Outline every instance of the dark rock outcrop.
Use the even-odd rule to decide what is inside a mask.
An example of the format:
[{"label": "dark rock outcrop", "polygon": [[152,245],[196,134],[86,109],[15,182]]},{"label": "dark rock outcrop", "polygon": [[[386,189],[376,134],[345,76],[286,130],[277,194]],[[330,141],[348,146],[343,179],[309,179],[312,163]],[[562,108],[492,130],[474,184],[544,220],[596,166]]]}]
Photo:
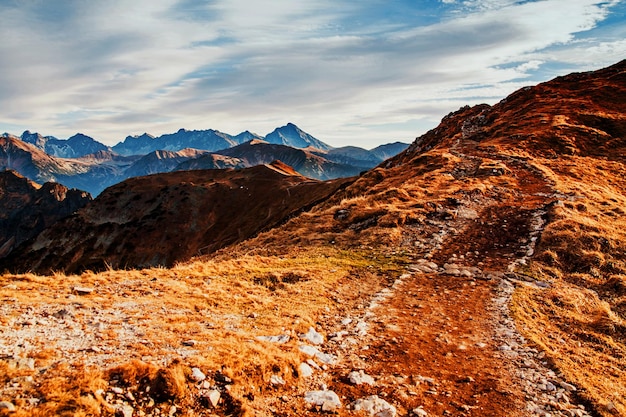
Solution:
[{"label": "dark rock outcrop", "polygon": [[74,189],[67,189],[64,185],[48,182],[41,187],[13,171],[2,171],[0,175],[0,257],[5,257],[18,245],[38,235],[41,231],[85,206],[92,199],[88,193]]}]

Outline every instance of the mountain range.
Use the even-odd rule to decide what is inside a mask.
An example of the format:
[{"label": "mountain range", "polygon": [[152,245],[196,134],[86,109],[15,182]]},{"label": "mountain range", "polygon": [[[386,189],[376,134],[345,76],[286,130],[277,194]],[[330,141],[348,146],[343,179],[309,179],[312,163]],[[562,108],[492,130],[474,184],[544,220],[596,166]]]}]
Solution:
[{"label": "mountain range", "polygon": [[[323,150],[309,146],[303,149],[256,139],[216,152],[192,150],[168,151],[153,151],[144,156],[121,156],[109,150],[76,159],[56,159],[29,144],[6,135],[0,138],[0,150],[12,145],[12,164],[21,167],[38,164],[39,171],[31,172],[37,179],[46,179],[44,173],[56,171],[67,183],[80,177],[84,180],[116,175],[116,168],[134,177],[109,188],[77,215],[40,235],[45,242],[60,241],[52,245],[35,242],[37,250],[24,248],[16,252],[10,262],[18,266],[16,258],[23,259],[32,267],[60,269],[69,253],[84,252],[91,255],[72,261],[72,269],[93,268],[92,259],[106,259],[111,264],[126,267],[141,267],[173,263],[199,253],[200,246],[216,249],[251,236],[267,226],[264,219],[274,223],[287,213],[265,201],[266,209],[246,209],[253,222],[264,223],[257,227],[233,227],[237,222],[228,215],[235,207],[245,207],[248,201],[261,204],[269,188],[292,190],[295,196],[299,187],[325,184],[311,178],[339,178],[348,173],[349,178],[320,187],[330,193],[347,186],[348,193],[341,198],[373,192],[378,182],[388,183],[380,168],[390,170],[406,182],[410,176],[409,168],[418,172],[440,168],[444,162],[440,156],[424,158],[431,149],[449,149],[453,157],[461,157],[460,140],[478,157],[456,165],[448,172],[452,178],[461,179],[467,176],[488,177],[510,173],[510,167],[524,162],[498,162],[489,156],[490,149],[523,149],[526,153],[545,158],[557,158],[561,155],[599,156],[615,158],[622,154],[626,127],[619,117],[609,115],[608,110],[562,114],[564,107],[546,107],[556,122],[544,122],[540,98],[579,93],[572,88],[577,78],[573,75],[563,79],[559,78],[545,85],[519,90],[494,106],[482,105],[464,107],[446,116],[438,127],[417,138],[407,149],[370,170],[366,166],[381,162],[374,152],[352,147]],[[195,225],[196,208],[204,198],[212,202],[202,211],[207,218],[202,227],[194,226],[184,233],[190,240],[197,232],[201,243],[185,243],[175,248],[164,247],[158,252],[169,255],[134,258],[128,254],[147,243],[142,252],[149,252],[154,242],[167,242],[165,237],[124,243],[103,236],[118,234],[124,242],[142,230],[162,234],[177,217]],[[317,194],[309,198],[299,197],[295,207],[285,197],[269,193],[273,203],[296,211],[322,198]],[[408,220],[385,220],[385,210],[377,207],[371,215],[358,217],[349,223],[350,227],[361,228],[357,223],[404,222]],[[380,190],[380,202],[392,201],[397,194],[391,184]],[[221,227],[241,237],[218,238],[213,229],[228,219]],[[308,140],[296,127],[288,125],[281,133],[282,140],[290,132]],[[613,103],[624,100],[603,86]],[[378,149],[388,151],[403,148],[403,144],[392,144]],[[438,205],[434,213],[452,210],[447,203]],[[65,174],[70,170],[85,170],[84,176]],[[143,177],[163,169],[171,172]],[[48,252],[54,247],[54,254],[42,254],[43,247]],[[225,203],[232,196],[238,202]],[[364,171],[362,176],[356,177],[358,169]],[[91,165],[88,159],[100,162]],[[291,186],[281,185],[286,180]],[[282,213],[278,219],[272,215]]]},{"label": "mountain range", "polygon": [[272,162],[277,159],[287,159],[300,174],[322,180],[356,175],[379,164],[385,159],[404,150],[409,145],[398,142],[379,146],[371,150],[355,147],[333,148],[300,129],[291,122],[263,137],[247,131],[234,136],[215,130],[189,130],[181,129],[175,133],[155,137],[145,133],[139,136],[130,136],[113,147],[109,147],[88,136],[79,133],[65,140],[26,131],[20,137],[5,133],[0,138],[0,169],[11,169],[38,183],[53,181],[97,195],[106,188],[130,177],[188,169],[241,168]]}]

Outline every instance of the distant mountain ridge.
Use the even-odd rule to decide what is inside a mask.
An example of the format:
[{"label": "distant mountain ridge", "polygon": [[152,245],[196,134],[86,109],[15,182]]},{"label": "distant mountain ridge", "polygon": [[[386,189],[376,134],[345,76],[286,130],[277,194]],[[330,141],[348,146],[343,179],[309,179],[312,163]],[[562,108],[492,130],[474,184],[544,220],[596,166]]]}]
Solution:
[{"label": "distant mountain ridge", "polygon": [[233,136],[212,129],[206,130],[196,130],[190,131],[181,129],[175,133],[154,137],[145,133],[139,137],[128,136],[123,142],[116,145],[112,148],[118,154],[127,156],[134,155],[144,155],[156,151],[170,151],[174,152],[189,148],[210,151],[216,151],[234,146],[237,144]]},{"label": "distant mountain ridge", "polygon": [[246,130],[235,136],[212,129],[204,130],[192,130],[180,129],[175,133],[155,137],[146,133],[139,136],[127,136],[124,141],[112,147],[113,151],[121,155],[144,155],[154,151],[160,150],[176,152],[187,148],[191,148],[213,152],[233,147],[252,140],[264,140],[270,143],[290,146],[296,148],[314,148],[322,150],[327,150],[333,148],[300,129],[291,122],[286,125],[278,128],[264,137]]},{"label": "distant mountain ridge", "polygon": [[34,145],[48,154],[56,157],[67,158],[76,158],[102,151],[110,150],[110,148],[90,137],[79,133],[65,140],[59,139],[52,136],[43,136],[38,133],[32,133],[27,130],[21,136],[21,140]]},{"label": "distant mountain ridge", "polygon": [[79,133],[65,140],[26,131],[20,137],[5,133],[0,138],[0,169],[12,169],[40,184],[49,181],[59,182],[71,188],[79,188],[96,196],[107,187],[132,177],[183,170],[196,169],[246,168],[279,160],[291,166],[302,175],[322,180],[356,175],[381,163],[389,152],[404,150],[409,145],[400,143],[383,145],[369,151],[355,146],[334,148],[305,132],[292,123],[275,129],[264,137],[246,130],[234,136],[213,129],[203,130],[191,130],[181,129],[176,132],[156,137],[146,133],[138,136],[129,136],[113,147],[109,147],[88,136]]},{"label": "distant mountain ridge", "polygon": [[[112,151],[122,156],[145,155],[155,151],[170,151],[175,152],[191,148],[205,151],[214,152],[233,147],[254,140],[263,140],[271,144],[284,145],[299,149],[312,148],[324,151],[352,148],[358,152],[366,151],[356,146],[340,148],[335,148],[305,132],[290,122],[285,125],[276,129],[264,136],[246,130],[236,135],[232,135],[212,129],[202,130],[187,130],[183,128],[174,133],[164,134],[158,137],[145,133],[135,136],[128,136],[122,141],[112,147],[107,146],[84,134],[78,133],[67,139],[58,139],[53,136],[46,136],[26,130],[20,136],[4,133],[1,137],[18,137],[24,142],[32,145],[52,156],[63,158],[77,158],[103,151]],[[409,145],[404,143],[396,142],[378,146],[370,150],[381,161],[395,155]]]}]

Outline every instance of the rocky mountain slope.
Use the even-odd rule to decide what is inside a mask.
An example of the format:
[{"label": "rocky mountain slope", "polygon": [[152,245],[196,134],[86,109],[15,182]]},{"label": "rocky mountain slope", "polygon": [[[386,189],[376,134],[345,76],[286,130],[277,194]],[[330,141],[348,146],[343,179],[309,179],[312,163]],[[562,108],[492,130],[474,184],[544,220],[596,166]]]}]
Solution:
[{"label": "rocky mountain slope", "polygon": [[36,182],[41,183],[55,180],[56,175],[71,172],[71,165],[66,164],[47,154],[33,145],[23,142],[19,138],[8,135],[0,137],[0,166],[4,169],[14,170],[18,172],[22,175]]},{"label": "rocky mountain slope", "polygon": [[170,266],[191,257],[212,252],[250,237],[264,229],[274,226],[299,211],[321,200],[352,180],[347,179],[330,182],[320,182],[303,177],[281,162],[239,170],[197,170],[133,178],[109,188],[89,205],[72,216],[48,228],[29,243],[18,248],[7,258],[0,262],[0,269],[46,273],[53,271],[79,272],[86,270],[102,270],[108,267],[121,268],[135,268],[155,266]]},{"label": "rocky mountain slope", "polygon": [[[169,268],[46,276],[4,275],[1,290],[0,341],[3,408],[18,416],[75,413],[98,415],[176,415],[298,416],[331,414],[342,416],[614,416],[626,414],[626,387],[621,370],[626,368],[626,178],[626,60],[600,71],[570,75],[516,92],[494,106],[465,107],[446,116],[438,127],[418,138],[406,151],[364,174],[281,225],[212,254]],[[223,190],[223,195],[241,193],[241,189]]]},{"label": "rocky mountain slope", "polygon": [[109,151],[101,150],[95,153],[77,158],[63,158],[52,156],[33,145],[22,141],[17,137],[10,135],[0,136],[0,168],[13,170],[37,183],[42,184],[46,182],[57,182],[69,188],[75,188],[84,190],[94,195],[99,194],[103,189],[124,179],[124,171],[132,165],[137,158],[120,156]]},{"label": "rocky mountain slope", "polygon": [[130,165],[124,172],[124,177],[128,178],[160,173],[176,170],[178,166],[187,161],[196,159],[208,152],[195,149],[184,149],[176,152],[170,151],[154,151],[142,157]]},{"label": "rocky mountain slope", "polygon": [[[400,410],[422,415],[416,404],[437,415],[459,412],[469,415],[585,415],[591,406],[593,414],[606,416],[626,414],[626,384],[614,370],[625,366],[626,296],[626,219],[624,210],[626,183],[623,178],[626,156],[626,60],[611,67],[590,73],[573,74],[515,92],[494,106],[465,107],[448,115],[437,128],[417,139],[409,149],[371,171],[310,213],[303,214],[281,230],[244,243],[247,250],[284,241],[316,246],[332,240],[338,247],[358,248],[388,246],[409,254],[413,263],[404,279],[397,281],[381,308],[376,310],[372,325],[393,335],[373,340],[366,360],[351,368],[364,368],[376,375],[434,375],[440,386],[423,392],[412,387],[411,378],[401,378],[408,390],[390,390],[384,398]],[[332,378],[333,390],[354,400],[373,391],[346,387],[341,381],[347,371],[343,369]],[[484,326],[476,322],[497,310],[505,314],[488,317]],[[486,350],[497,362],[480,359]],[[435,303],[441,290],[449,295]],[[492,326],[492,330],[477,339],[476,335]]]},{"label": "rocky mountain slope", "polygon": [[36,236],[44,229],[52,225],[59,220],[64,218],[81,208],[91,201],[91,196],[84,192],[74,189],[70,190],[60,184],[46,183],[40,186],[13,171],[2,171],[0,175],[0,257],[5,257],[18,245]]},{"label": "rocky mountain slope", "polygon": [[[222,165],[215,166],[216,160],[214,155],[219,155],[230,158],[229,161],[234,164],[232,168],[251,167],[257,165],[270,163],[275,160],[279,160],[290,166],[297,172],[307,177],[324,180],[357,175],[362,171],[373,167],[382,161],[376,159],[372,160],[349,159],[346,163],[335,162],[326,157],[305,149],[297,149],[290,146],[274,144],[259,140],[252,141],[221,151],[215,154],[202,156],[182,163],[175,169],[180,170],[222,168],[226,166]],[[227,161],[222,160],[222,164]]]}]

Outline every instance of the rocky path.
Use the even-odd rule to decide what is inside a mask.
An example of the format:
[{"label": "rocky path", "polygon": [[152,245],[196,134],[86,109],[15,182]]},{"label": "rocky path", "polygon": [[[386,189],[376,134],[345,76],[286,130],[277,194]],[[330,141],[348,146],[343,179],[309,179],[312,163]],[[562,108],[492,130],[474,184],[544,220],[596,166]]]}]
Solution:
[{"label": "rocky path", "polygon": [[[539,171],[521,159],[502,157],[499,166],[512,171],[518,182],[516,192],[519,203],[500,203],[497,199],[457,202],[457,216],[446,221],[434,219],[419,228],[408,240],[421,252],[407,273],[392,286],[378,293],[367,307],[349,317],[338,319],[324,350],[342,359],[310,379],[309,392],[332,393],[333,398],[324,398],[301,412],[314,414],[323,410],[351,416],[356,412],[380,417],[407,416],[584,416],[591,415],[576,398],[576,388],[551,370],[542,353],[532,347],[519,333],[509,311],[510,298],[516,285],[547,287],[548,283],[534,281],[515,273],[532,255],[542,229],[551,190]],[[286,404],[276,410],[278,415],[291,415]],[[476,170],[482,161],[474,159],[468,162]]]},{"label": "rocky path", "polygon": [[[344,360],[329,369],[322,379],[316,381],[320,388],[334,392],[343,404],[352,410],[365,400],[371,401],[370,415],[391,417],[396,415],[437,416],[589,416],[584,406],[576,402],[576,389],[550,370],[541,353],[531,347],[517,331],[507,309],[514,284],[504,276],[457,276],[444,272],[416,272],[406,275],[389,290],[379,294],[362,317],[344,321],[349,336],[337,338],[328,343],[328,351],[338,354]],[[350,415],[348,411],[333,410],[341,414]]]}]

